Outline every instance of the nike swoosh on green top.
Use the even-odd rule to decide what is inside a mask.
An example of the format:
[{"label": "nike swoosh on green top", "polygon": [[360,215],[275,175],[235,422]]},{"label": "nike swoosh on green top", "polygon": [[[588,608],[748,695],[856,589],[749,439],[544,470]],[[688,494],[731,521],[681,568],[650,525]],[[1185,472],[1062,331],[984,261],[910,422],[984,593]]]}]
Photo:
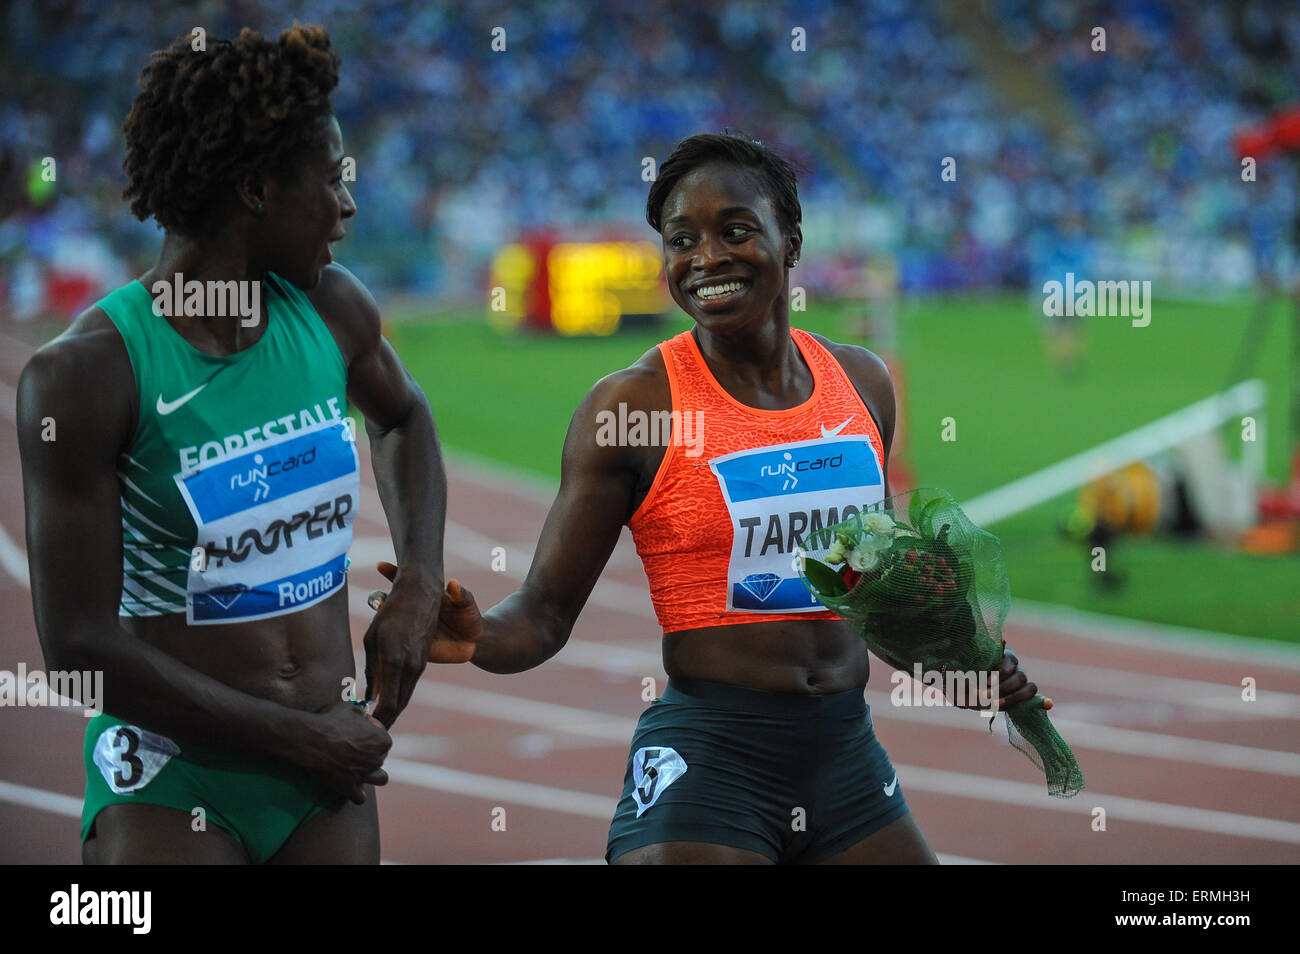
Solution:
[{"label": "nike swoosh on green top", "polygon": [[193,390],[172,401],[165,401],[160,392],[158,396],[156,407],[157,413],[164,416],[170,414],[181,407],[206,387],[208,382],[206,382]]}]

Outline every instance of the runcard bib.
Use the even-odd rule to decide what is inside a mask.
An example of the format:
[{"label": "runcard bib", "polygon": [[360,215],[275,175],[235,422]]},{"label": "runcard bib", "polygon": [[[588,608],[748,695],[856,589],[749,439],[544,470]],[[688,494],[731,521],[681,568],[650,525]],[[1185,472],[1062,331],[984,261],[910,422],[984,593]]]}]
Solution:
[{"label": "runcard bib", "polygon": [[254,345],[228,357],[208,355],[194,348],[153,310],[152,294],[139,282],[129,283],[97,303],[120,332],[131,362],[139,398],[138,427],[118,462],[123,540],[123,585],[119,616],[150,616],[184,612],[192,625],[245,622],[289,613],[314,605],[344,586],[353,523],[359,506],[359,472],[352,420],[346,418],[346,365],[329,330],[302,291],[269,273],[261,288],[269,325]]},{"label": "runcard bib", "polygon": [[195,472],[177,474],[174,478],[195,523],[201,552],[191,562],[187,583],[187,621],[191,624],[241,622],[274,616],[313,605],[342,587],[359,489],[358,459],[350,423],[335,421],[249,448]]},{"label": "runcard bib", "polygon": [[883,499],[883,475],[867,435],[848,435],[827,439],[801,441],[735,452],[709,461],[713,473],[717,476],[732,526],[732,544],[727,573],[727,609],[758,613],[790,613],[821,606],[801,581],[795,565],[796,553],[810,533],[843,520]]}]

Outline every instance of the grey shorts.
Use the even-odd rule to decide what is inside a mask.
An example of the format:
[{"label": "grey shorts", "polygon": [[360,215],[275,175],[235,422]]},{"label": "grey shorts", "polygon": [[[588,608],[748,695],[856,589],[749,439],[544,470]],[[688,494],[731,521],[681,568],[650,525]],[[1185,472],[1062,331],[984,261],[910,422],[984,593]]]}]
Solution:
[{"label": "grey shorts", "polygon": [[670,679],[665,691],[640,717],[631,745],[623,792],[611,825],[606,855],[607,862],[634,848],[670,841],[691,841],[725,845],[757,852],[778,863],[816,863],[843,851],[909,811],[888,756],[876,738],[861,688],[831,695],[769,692],[713,683]]}]

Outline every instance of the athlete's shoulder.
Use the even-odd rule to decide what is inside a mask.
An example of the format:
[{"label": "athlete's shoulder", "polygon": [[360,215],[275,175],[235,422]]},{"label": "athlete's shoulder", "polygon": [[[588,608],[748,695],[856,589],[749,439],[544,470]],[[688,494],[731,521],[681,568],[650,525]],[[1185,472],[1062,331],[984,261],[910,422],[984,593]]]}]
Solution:
[{"label": "athlete's shoulder", "polygon": [[634,364],[599,379],[590,389],[584,403],[602,409],[615,409],[621,402],[631,409],[655,410],[668,409],[671,403],[671,395],[665,363],[658,347],[647,350]]},{"label": "athlete's shoulder", "polygon": [[850,376],[872,378],[887,382],[891,380],[888,368],[884,361],[872,351],[862,346],[834,341],[814,332],[805,332],[830,353]]},{"label": "athlete's shoulder", "polygon": [[888,366],[876,353],[862,346],[836,342],[815,333],[807,333],[834,357],[880,423],[883,432],[881,436],[887,448],[891,442],[895,416],[895,399],[891,375]]},{"label": "athlete's shoulder", "polygon": [[369,350],[377,344],[382,332],[382,317],[376,301],[362,282],[344,266],[332,262],[322,270],[320,281],[314,288],[303,291],[340,344],[345,346],[344,354],[349,361],[357,354]]},{"label": "athlete's shoulder", "polygon": [[[117,328],[102,309],[93,305],[77,316],[64,332],[36,350],[26,363],[21,374],[17,391],[17,407],[20,429],[36,425],[47,417],[54,417],[56,424],[61,417],[89,418],[116,431],[116,424],[128,422],[134,412],[135,400],[134,375],[124,341]],[[93,390],[86,389],[93,381]]]},{"label": "athlete's shoulder", "polygon": [[88,378],[76,378],[77,373],[87,372],[90,379],[99,380],[123,371],[130,374],[130,365],[122,335],[107,314],[97,306],[91,306],[76,317],[62,333],[36,350],[24,369],[24,376],[30,374],[40,380],[80,385],[84,384]]}]

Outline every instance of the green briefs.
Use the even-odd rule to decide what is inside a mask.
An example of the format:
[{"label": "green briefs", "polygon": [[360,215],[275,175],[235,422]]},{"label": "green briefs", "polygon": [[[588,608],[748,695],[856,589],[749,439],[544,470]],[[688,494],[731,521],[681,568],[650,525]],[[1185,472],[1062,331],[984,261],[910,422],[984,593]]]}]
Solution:
[{"label": "green briefs", "polygon": [[252,862],[260,865],[272,857],[299,826],[344,796],[290,768],[253,763],[247,758],[190,747],[184,755],[171,739],[142,729],[103,713],[88,722],[84,745],[87,785],[82,817],[82,841],[87,840],[99,812],[110,805],[139,803],[172,807],[193,816],[196,808],[203,809],[205,821],[228,831],[247,852]]}]

